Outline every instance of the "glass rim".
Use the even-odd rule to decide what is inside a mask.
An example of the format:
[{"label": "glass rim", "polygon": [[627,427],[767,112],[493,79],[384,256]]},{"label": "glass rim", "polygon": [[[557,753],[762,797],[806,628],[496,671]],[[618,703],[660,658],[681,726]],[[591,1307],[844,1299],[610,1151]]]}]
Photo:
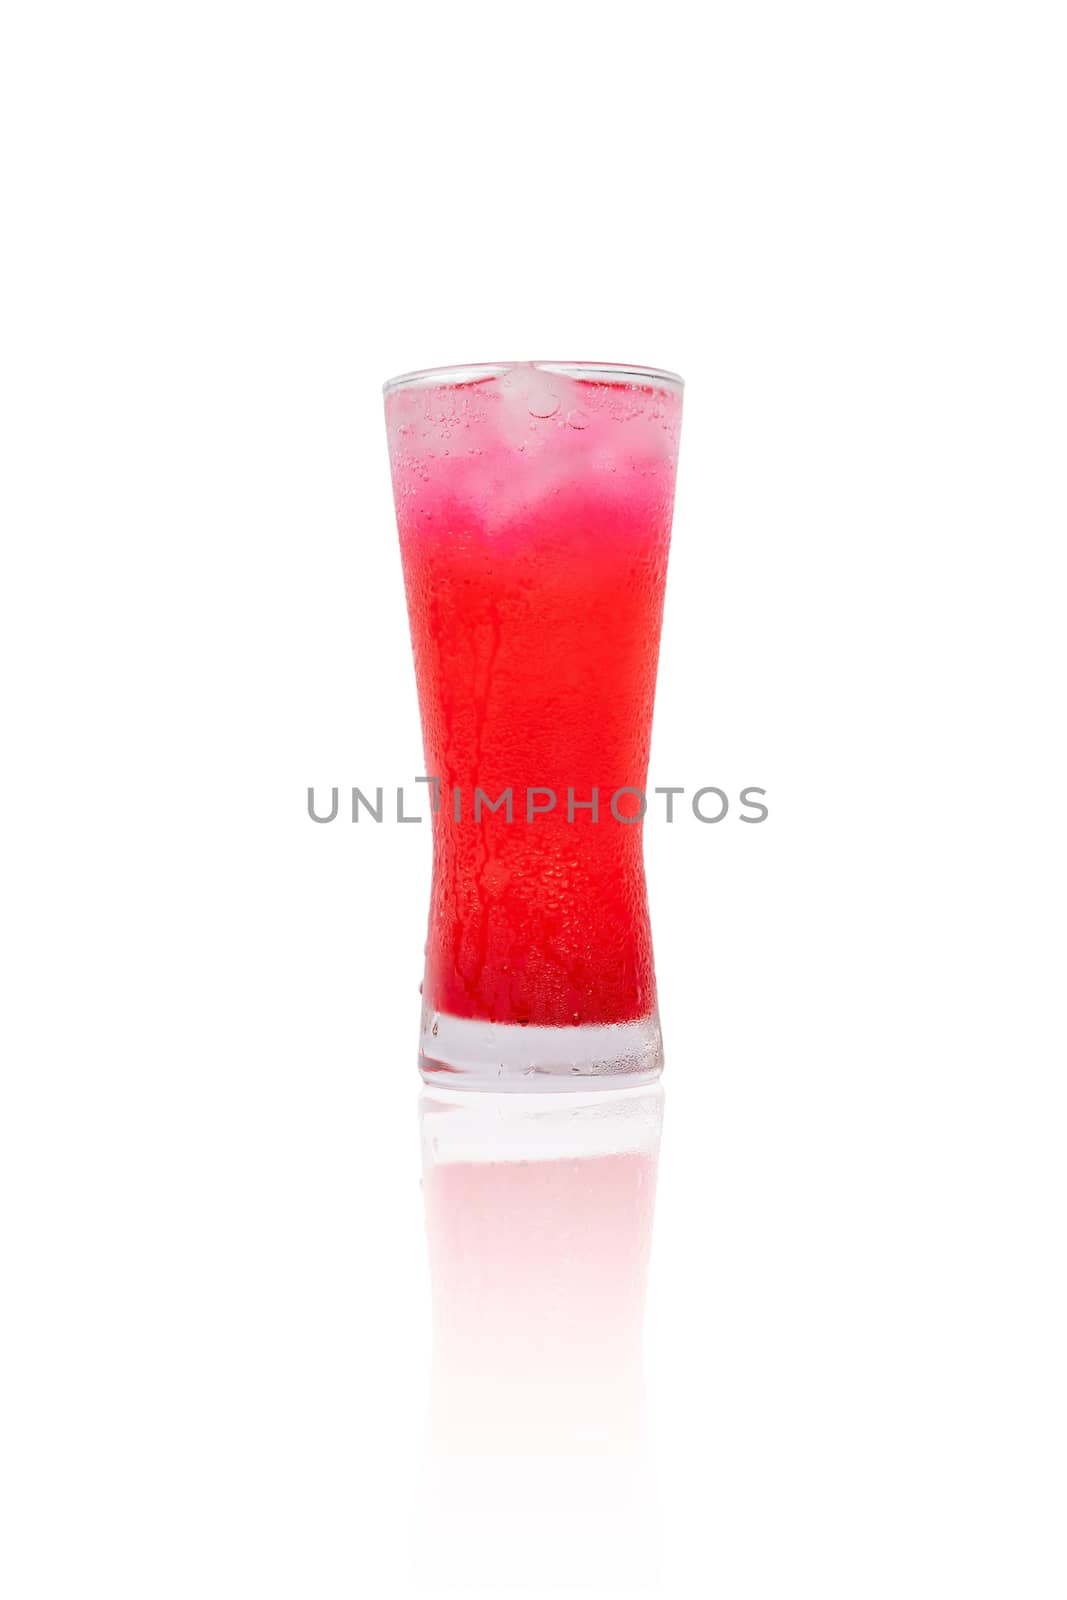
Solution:
[{"label": "glass rim", "polygon": [[382,385],[385,396],[408,388],[457,386],[478,383],[501,376],[518,367],[529,367],[549,374],[627,386],[633,384],[666,386],[681,391],[684,387],[684,379],[673,371],[640,365],[581,361],[506,362],[461,364],[417,370],[400,374],[388,380]]}]

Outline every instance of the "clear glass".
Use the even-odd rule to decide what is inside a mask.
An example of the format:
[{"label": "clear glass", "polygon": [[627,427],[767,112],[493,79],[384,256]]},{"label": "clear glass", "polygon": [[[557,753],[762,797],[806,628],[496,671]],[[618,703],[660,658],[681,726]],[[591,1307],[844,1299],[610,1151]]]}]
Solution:
[{"label": "clear glass", "polygon": [[583,363],[537,362],[481,365],[410,374],[385,385],[386,424],[423,734],[426,775],[435,780],[434,861],[424,983],[420,1069],[427,1080],[474,1088],[583,1088],[653,1080],[663,1062],[642,850],[642,820],[682,407],[682,379],[653,369]]}]

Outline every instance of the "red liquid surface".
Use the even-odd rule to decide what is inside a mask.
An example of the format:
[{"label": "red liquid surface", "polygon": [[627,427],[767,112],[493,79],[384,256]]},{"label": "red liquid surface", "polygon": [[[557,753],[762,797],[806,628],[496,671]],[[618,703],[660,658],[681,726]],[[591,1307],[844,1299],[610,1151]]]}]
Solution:
[{"label": "red liquid surface", "polygon": [[[427,772],[440,778],[441,807],[434,821],[434,867],[423,1003],[456,1016],[551,1025],[621,1022],[648,1016],[655,1007],[655,983],[641,844],[642,824],[616,821],[609,802],[617,790],[645,785],[670,530],[681,398],[675,391],[587,383],[518,367],[507,376],[475,384],[399,391],[387,398],[387,419]],[[511,788],[514,820],[484,808],[478,823],[472,816],[475,787],[494,800]],[[556,808],[527,822],[527,788],[554,789]],[[568,821],[568,792],[587,802],[599,792],[599,821],[582,808]],[[618,812],[630,817],[640,802],[633,795],[618,797]],[[462,815],[455,821],[453,790],[459,787]]]}]

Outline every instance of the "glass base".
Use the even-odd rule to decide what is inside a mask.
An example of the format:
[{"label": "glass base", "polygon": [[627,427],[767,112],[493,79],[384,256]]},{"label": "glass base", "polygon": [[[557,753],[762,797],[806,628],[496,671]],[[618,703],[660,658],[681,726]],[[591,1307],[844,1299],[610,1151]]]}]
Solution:
[{"label": "glass base", "polygon": [[420,1072],[425,1082],[460,1089],[520,1092],[605,1089],[642,1085],[657,1080],[663,1068],[663,1050],[658,1015],[619,1024],[560,1026],[526,1025],[490,1022],[427,1011],[424,1015],[419,1062]]}]

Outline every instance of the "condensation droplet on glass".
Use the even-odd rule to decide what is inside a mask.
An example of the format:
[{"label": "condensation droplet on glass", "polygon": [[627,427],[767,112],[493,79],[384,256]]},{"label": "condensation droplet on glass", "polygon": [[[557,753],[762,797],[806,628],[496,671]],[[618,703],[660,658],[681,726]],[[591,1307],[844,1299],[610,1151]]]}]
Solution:
[{"label": "condensation droplet on glass", "polygon": [[574,408],[567,414],[566,421],[569,426],[577,430],[581,430],[587,428],[590,420],[587,414],[580,408]]}]

